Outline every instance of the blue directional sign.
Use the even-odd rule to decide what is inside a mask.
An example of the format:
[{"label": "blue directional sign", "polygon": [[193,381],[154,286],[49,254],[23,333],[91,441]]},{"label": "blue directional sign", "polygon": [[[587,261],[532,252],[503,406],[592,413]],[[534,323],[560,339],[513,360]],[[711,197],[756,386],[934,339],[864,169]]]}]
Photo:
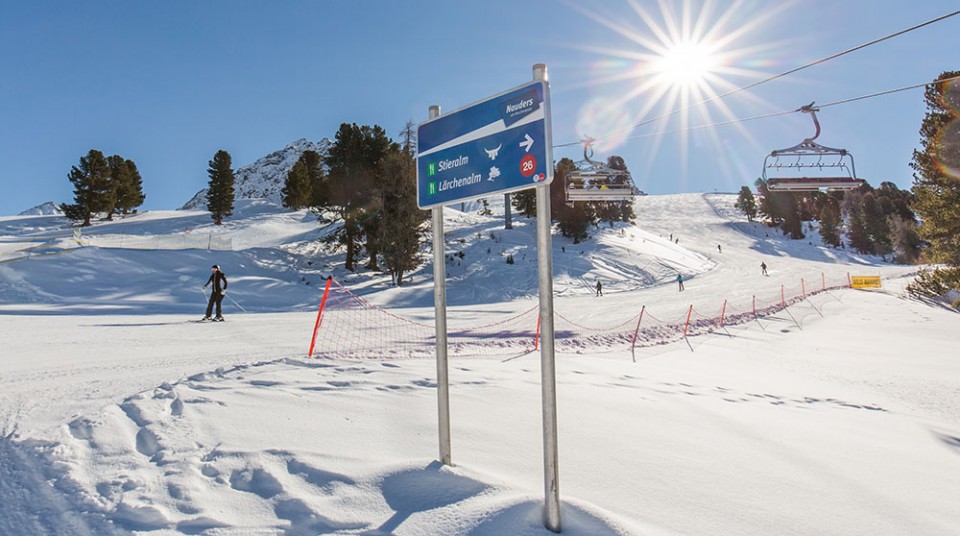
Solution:
[{"label": "blue directional sign", "polygon": [[549,121],[549,88],[546,82],[537,81],[518,87],[482,101],[420,124],[418,128],[417,186],[418,206],[423,209],[446,205],[471,199],[525,189],[552,182],[553,169]]}]

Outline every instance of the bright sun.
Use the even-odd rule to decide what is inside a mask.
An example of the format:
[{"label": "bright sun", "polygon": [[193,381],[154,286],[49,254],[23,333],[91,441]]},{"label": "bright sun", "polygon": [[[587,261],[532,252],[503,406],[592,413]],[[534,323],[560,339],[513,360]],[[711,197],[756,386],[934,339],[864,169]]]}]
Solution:
[{"label": "bright sun", "polygon": [[[791,1],[772,3],[718,0],[623,0],[619,2],[594,2],[589,8],[571,4],[581,15],[595,22],[611,35],[626,38],[626,46],[609,47],[593,45],[581,46],[584,50],[600,54],[604,58],[597,62],[589,84],[594,94],[590,103],[582,107],[578,116],[577,129],[606,151],[612,151],[631,138],[651,138],[644,144],[650,156],[646,165],[651,167],[666,132],[679,132],[680,176],[685,174],[691,125],[694,121],[708,124],[736,118],[728,102],[720,98],[738,90],[739,81],[763,78],[775,50],[788,42],[757,42],[754,35],[769,28],[771,21],[791,5]],[[708,128],[702,131],[702,138],[720,146],[724,144],[716,129]],[[750,101],[754,106],[765,103],[758,97],[743,93],[740,102]],[[647,132],[633,134],[637,128],[655,123]],[[749,139],[749,131],[740,124],[733,126]]]},{"label": "bright sun", "polygon": [[717,60],[708,47],[701,44],[689,43],[679,43],[668,48],[654,65],[654,69],[664,81],[672,85],[683,87],[699,86],[705,79],[717,67]]}]

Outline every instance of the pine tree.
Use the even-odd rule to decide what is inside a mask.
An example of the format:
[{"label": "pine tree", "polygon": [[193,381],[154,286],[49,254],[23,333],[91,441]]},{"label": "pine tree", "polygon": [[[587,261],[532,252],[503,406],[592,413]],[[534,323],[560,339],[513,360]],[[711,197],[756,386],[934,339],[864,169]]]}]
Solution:
[{"label": "pine tree", "polygon": [[528,218],[535,217],[537,212],[536,203],[536,190],[532,188],[515,192],[511,195],[511,203],[514,208],[524,216]]},{"label": "pine tree", "polygon": [[890,216],[894,215],[902,219],[910,220],[916,223],[916,216],[910,206],[913,200],[913,196],[910,190],[900,190],[893,182],[883,181],[875,191],[878,200],[881,204],[882,210],[884,214]]},{"label": "pine tree", "polygon": [[865,193],[858,189],[847,192],[844,198],[842,209],[846,223],[846,233],[850,246],[860,253],[868,254],[873,252],[873,246],[867,228],[866,218],[864,217],[862,200]]},{"label": "pine tree", "polygon": [[109,179],[111,183],[113,192],[112,200],[113,202],[107,211],[106,219],[111,220],[116,207],[118,198],[124,187],[125,183],[129,182],[129,176],[124,159],[118,155],[112,155],[106,158],[109,170]]},{"label": "pine tree", "polygon": [[573,239],[573,243],[577,244],[589,236],[587,232],[590,225],[595,221],[593,215],[592,208],[588,202],[577,202],[567,203],[565,187],[569,174],[576,169],[575,164],[571,159],[564,158],[555,166],[554,179],[551,187],[556,186],[557,195],[555,199],[553,187],[551,193],[551,200],[554,205],[552,211],[553,218],[556,220],[558,229],[562,236]]},{"label": "pine tree", "polygon": [[114,203],[114,196],[113,187],[110,180],[110,171],[107,161],[102,152],[91,149],[85,157],[81,157],[79,166],[73,166],[67,177],[74,186],[74,203],[76,210],[72,206],[70,212],[76,220],[83,220],[82,226],[89,226],[92,214],[112,210]]},{"label": "pine tree", "polygon": [[220,149],[209,163],[208,172],[209,179],[207,196],[207,207],[216,225],[221,225],[224,218],[230,217],[233,211],[235,198],[234,182],[235,180],[234,173],[231,167],[231,157],[229,153]]},{"label": "pine tree", "polygon": [[801,239],[805,237],[803,230],[803,221],[800,209],[800,205],[798,197],[789,192],[773,192],[773,201],[779,207],[783,215],[783,220],[780,226],[784,234],[788,235],[792,239]]},{"label": "pine tree", "polygon": [[824,203],[823,203],[819,217],[819,232],[824,242],[825,243],[835,248],[841,245],[842,218],[839,203],[836,198],[828,195]]},{"label": "pine tree", "polygon": [[960,76],[959,71],[949,71],[941,74],[933,85],[926,86],[925,97],[927,111],[920,128],[920,149],[914,151],[911,166],[914,170],[913,200],[912,207],[922,223],[919,228],[920,237],[929,243],[928,255],[930,261],[945,264],[957,274],[952,279],[958,279],[960,274],[960,85],[957,81],[943,82],[944,79]]},{"label": "pine tree", "polygon": [[124,215],[134,211],[144,203],[146,197],[143,191],[143,184],[141,175],[134,161],[127,158],[125,161],[127,179],[122,185],[118,186],[116,206]]},{"label": "pine tree", "polygon": [[89,211],[75,203],[60,203],[59,206],[65,217],[73,221],[79,221],[89,217]]},{"label": "pine tree", "polygon": [[353,272],[357,246],[363,238],[370,258],[366,267],[373,270],[377,269],[379,227],[381,220],[382,198],[380,192],[380,174],[382,160],[389,150],[396,147],[380,126],[361,126],[343,123],[337,133],[328,155],[329,177],[328,181],[331,203],[337,207],[338,214],[343,221],[343,228],[339,238],[346,248],[345,268]]},{"label": "pine tree", "polygon": [[743,213],[747,218],[749,222],[753,222],[757,215],[757,204],[754,196],[751,190],[748,186],[743,186],[739,193],[737,202],[735,203],[735,207]]},{"label": "pine tree", "polygon": [[917,225],[915,220],[902,218],[896,214],[888,215],[889,233],[894,261],[903,264],[913,264],[919,259],[920,253],[920,249],[922,242],[917,231]]},{"label": "pine tree", "polygon": [[565,186],[568,176],[575,168],[574,162],[568,158],[563,158],[556,165],[554,171],[554,179],[551,185],[551,207],[552,217],[557,223],[562,236],[572,238],[574,243],[579,243],[589,236],[587,232],[590,225],[596,223],[596,217],[591,203],[579,202],[567,204],[565,194]]},{"label": "pine tree", "polygon": [[876,255],[880,255],[884,257],[892,252],[892,245],[889,234],[890,230],[887,215],[883,212],[882,207],[874,192],[868,191],[863,196],[861,202],[864,225],[867,235],[869,238],[870,252]]},{"label": "pine tree", "polygon": [[758,215],[767,222],[767,225],[772,227],[779,226],[783,220],[782,211],[775,201],[775,192],[771,192],[763,179],[759,178],[755,182],[759,194],[759,198],[757,206]]},{"label": "pine tree", "polygon": [[[632,202],[628,201],[615,201],[609,202],[611,206],[609,213],[611,221],[633,222],[636,217]],[[617,155],[613,155],[608,158],[607,167],[625,172],[627,174],[619,176],[614,179],[614,183],[621,186],[628,185],[628,180],[629,170],[623,158]]]},{"label": "pine tree", "polygon": [[418,208],[416,194],[416,165],[413,147],[405,145],[411,141],[408,137],[404,147],[391,149],[382,160],[381,167],[382,185],[380,191],[382,198],[382,222],[379,228],[379,241],[381,255],[394,283],[398,286],[402,286],[404,273],[414,269],[420,264],[419,255],[421,238],[425,231],[423,224],[427,219],[429,213]]},{"label": "pine tree", "polygon": [[804,239],[803,226],[803,219],[801,198],[793,192],[770,191],[764,179],[758,178],[755,183],[760,194],[760,197],[757,210],[760,216],[767,219],[767,225],[773,227],[779,227],[785,235],[789,235],[791,239]]},{"label": "pine tree", "polygon": [[580,202],[575,202],[572,207],[565,207],[558,216],[558,228],[562,236],[573,239],[573,244],[578,244],[584,240],[589,236],[587,231],[594,220],[592,210],[588,203]]},{"label": "pine tree", "polygon": [[327,182],[327,178],[323,166],[323,158],[316,151],[308,150],[301,155],[299,161],[303,163],[307,173],[310,195],[309,201],[306,205],[321,210],[330,206],[330,196]]},{"label": "pine tree", "polygon": [[307,168],[302,159],[300,159],[294,165],[288,173],[283,187],[281,191],[282,205],[293,210],[298,210],[309,205],[313,198],[312,186]]},{"label": "pine tree", "polygon": [[550,185],[550,199],[552,220],[557,221],[560,213],[566,206],[566,179],[569,174],[575,167],[574,161],[569,158],[563,158],[554,164],[554,178]]},{"label": "pine tree", "polygon": [[107,159],[110,170],[110,180],[114,191],[113,205],[110,210],[107,219],[112,219],[112,213],[126,214],[142,204],[145,198],[142,189],[142,179],[134,162],[117,155],[112,155]]}]

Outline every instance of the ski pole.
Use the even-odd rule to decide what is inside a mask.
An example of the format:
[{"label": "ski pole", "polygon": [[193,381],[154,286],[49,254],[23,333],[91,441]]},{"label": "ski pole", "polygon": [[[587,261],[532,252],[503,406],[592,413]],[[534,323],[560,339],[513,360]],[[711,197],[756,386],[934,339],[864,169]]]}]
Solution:
[{"label": "ski pole", "polygon": [[227,294],[223,294],[235,305],[242,311],[245,313],[247,312],[244,308],[231,297]]}]

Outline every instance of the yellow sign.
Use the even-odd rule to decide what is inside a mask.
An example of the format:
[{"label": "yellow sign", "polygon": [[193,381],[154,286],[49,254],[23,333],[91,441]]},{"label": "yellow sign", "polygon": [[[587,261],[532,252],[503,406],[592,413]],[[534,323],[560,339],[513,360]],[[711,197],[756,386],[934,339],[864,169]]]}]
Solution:
[{"label": "yellow sign", "polygon": [[851,276],[851,287],[855,289],[862,288],[882,288],[880,276]]}]

